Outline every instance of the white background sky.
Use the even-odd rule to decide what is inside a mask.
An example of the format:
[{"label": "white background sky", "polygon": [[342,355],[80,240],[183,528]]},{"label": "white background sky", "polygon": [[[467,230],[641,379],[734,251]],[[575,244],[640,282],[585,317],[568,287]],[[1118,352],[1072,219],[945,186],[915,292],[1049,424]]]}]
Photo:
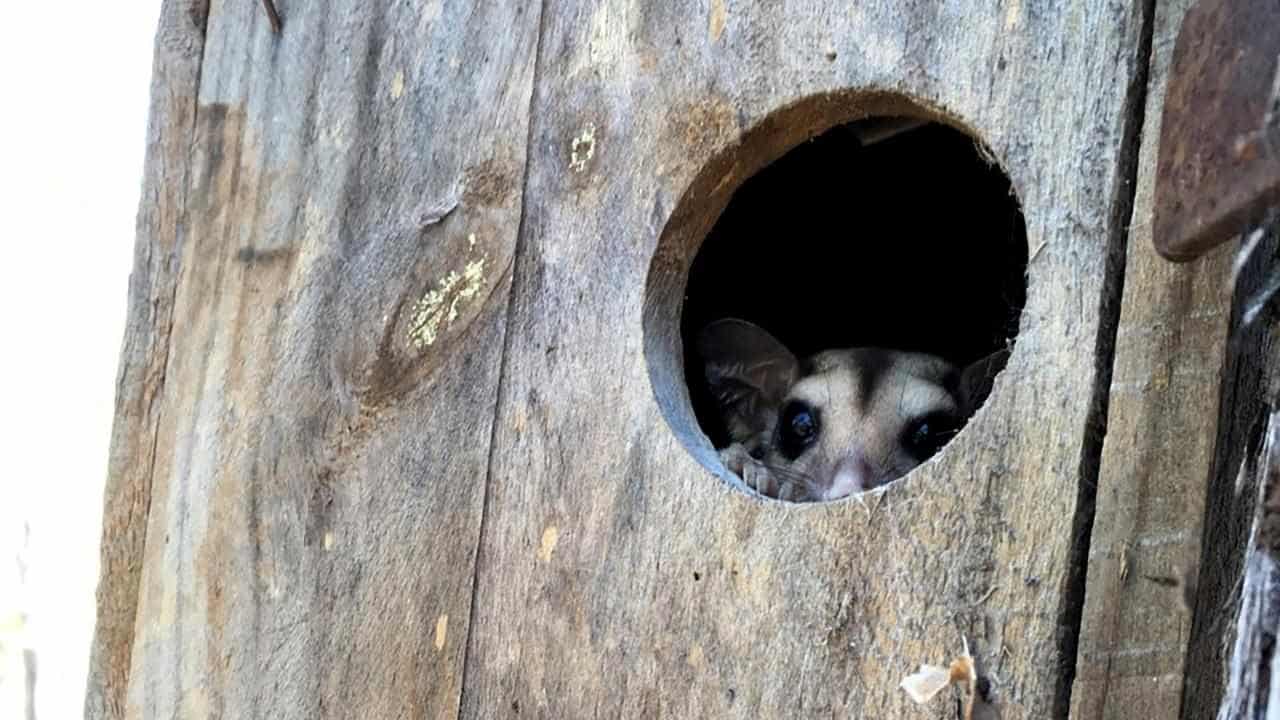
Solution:
[{"label": "white background sky", "polygon": [[[115,376],[121,344],[145,138],[152,46],[160,0],[59,0],[55,2],[0,2],[0,234],[0,306],[4,340],[0,344],[0,382],[3,386],[0,470],[0,627],[20,609],[29,615],[20,639],[36,650],[39,664],[36,707],[38,719],[81,717],[89,647],[92,635],[102,497],[113,409]],[[11,681],[16,679],[0,666],[0,718],[23,718]],[[24,522],[30,525],[26,583],[18,586],[15,558],[22,546]]]}]

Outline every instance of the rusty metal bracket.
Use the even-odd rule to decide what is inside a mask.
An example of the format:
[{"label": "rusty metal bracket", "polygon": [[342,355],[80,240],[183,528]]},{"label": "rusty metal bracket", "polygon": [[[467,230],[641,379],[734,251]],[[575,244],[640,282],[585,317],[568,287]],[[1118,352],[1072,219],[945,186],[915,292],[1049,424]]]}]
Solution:
[{"label": "rusty metal bracket", "polygon": [[1231,238],[1258,220],[1269,206],[1280,205],[1280,0],[1200,0],[1185,16],[1175,46],[1163,113],[1154,201],[1153,236],[1157,251],[1170,261],[1190,261]]}]

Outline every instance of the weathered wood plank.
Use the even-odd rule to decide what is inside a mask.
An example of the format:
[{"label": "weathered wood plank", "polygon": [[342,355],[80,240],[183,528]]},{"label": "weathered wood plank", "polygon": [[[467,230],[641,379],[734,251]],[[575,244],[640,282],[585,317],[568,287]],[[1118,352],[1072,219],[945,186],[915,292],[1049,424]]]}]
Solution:
[{"label": "weathered wood plank", "polygon": [[1111,388],[1107,438],[1104,443],[1071,716],[1081,718],[1179,718],[1192,611],[1184,599],[1183,583],[1198,564],[1205,505],[1206,484],[1215,464],[1216,437],[1212,419],[1218,418],[1231,308],[1231,252],[1221,251],[1193,264],[1176,266],[1157,255],[1151,238],[1154,186],[1161,121],[1170,62],[1181,19],[1191,0],[1157,3],[1154,25],[1150,77]]},{"label": "weathered wood plank", "polygon": [[[1256,493],[1253,499],[1253,519],[1240,573],[1239,605],[1232,622],[1230,651],[1226,658],[1226,672],[1221,674],[1227,685],[1216,717],[1220,720],[1234,720],[1238,718],[1280,718],[1280,655],[1275,648],[1275,633],[1280,624],[1280,411],[1272,411],[1268,416],[1257,445],[1240,469],[1244,486],[1251,486]],[[1206,698],[1199,698],[1189,706],[1201,712],[1211,706]]]},{"label": "weathered wood plank", "polygon": [[[831,4],[636,3],[613,0],[549,7],[540,44],[526,212],[514,284],[512,327],[499,406],[463,707],[463,716],[608,717],[951,717],[955,707],[943,699],[923,710],[908,704],[897,683],[920,662],[943,662],[968,638],[992,674],[1005,719],[1057,717],[1066,711],[1081,579],[1078,568],[1099,442],[1096,425],[1109,362],[1112,284],[1131,194],[1126,178],[1142,65],[1143,6],[951,3]],[[1023,201],[1034,259],[1018,345],[987,406],[944,453],[877,497],[823,505],[787,506],[751,498],[712,473],[713,455],[686,413],[676,330],[681,278],[694,247],[741,180],[789,147],[837,121],[903,109],[881,90],[913,95],[936,116],[976,130],[1006,166]]]},{"label": "weathered wood plank", "polygon": [[182,217],[181,270],[173,310],[174,333],[161,396],[127,709],[128,717],[447,717],[457,713],[513,254],[519,222],[539,7],[521,3],[278,3],[285,31],[274,36],[259,3],[214,1],[210,9],[194,126],[186,207],[172,208],[165,196],[154,202]]},{"label": "weathered wood plank", "polygon": [[[1230,338],[1223,366],[1218,413],[1214,429],[1215,454],[1205,493],[1205,513],[1187,661],[1188,672],[1184,689],[1182,718],[1212,717],[1241,698],[1230,696],[1243,688],[1248,694],[1261,692],[1242,683],[1230,688],[1226,681],[1239,677],[1241,668],[1232,645],[1270,646],[1268,638],[1238,638],[1234,634],[1247,628],[1274,635],[1274,628],[1253,626],[1244,602],[1245,583],[1257,583],[1261,578],[1250,578],[1250,556],[1260,546],[1278,555],[1276,507],[1257,499],[1268,497],[1268,488],[1258,486],[1267,477],[1265,440],[1280,393],[1280,320],[1274,305],[1247,323],[1244,316],[1263,288],[1271,285],[1280,273],[1280,221],[1274,218],[1262,227],[1250,261],[1245,263],[1237,277],[1231,305]],[[1251,530],[1260,525],[1257,536]]]},{"label": "weathered wood plank", "polygon": [[195,0],[165,0],[160,13],[156,40],[144,177],[145,190],[138,217],[134,264],[131,274],[125,334],[118,373],[113,433],[105,494],[95,636],[91,650],[85,708],[86,718],[117,720],[123,717],[134,633],[161,398],[165,388],[165,368],[171,341],[173,299],[180,268],[179,260],[196,114],[196,98],[204,40],[206,3]]}]

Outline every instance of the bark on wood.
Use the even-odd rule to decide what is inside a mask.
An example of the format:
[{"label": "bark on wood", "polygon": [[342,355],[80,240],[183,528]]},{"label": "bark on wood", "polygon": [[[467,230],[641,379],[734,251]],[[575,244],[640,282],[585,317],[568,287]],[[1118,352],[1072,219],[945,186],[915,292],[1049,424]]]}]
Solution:
[{"label": "bark on wood", "polygon": [[[212,4],[192,116],[170,120],[164,103],[195,86],[160,80],[153,127],[186,128],[188,148],[149,175],[148,194],[175,231],[140,233],[139,256],[176,254],[150,292],[133,296],[125,367],[152,367],[152,385],[122,387],[122,399],[155,395],[145,416],[122,414],[116,442],[105,556],[142,564],[141,577],[107,577],[95,664],[91,716],[140,717],[516,716],[951,717],[951,702],[912,707],[896,685],[921,662],[945,662],[966,638],[989,674],[1005,720],[1065,712],[1105,397],[1142,69],[1146,7],[909,3],[871,5],[610,2],[561,4],[278,2],[285,31],[273,36],[257,2]],[[686,408],[677,333],[681,280],[699,240],[742,179],[807,136],[845,119],[918,110],[977,132],[1008,171],[1023,201],[1034,259],[1018,345],[987,406],[940,457],[880,494],[827,505],[787,506],[750,497],[724,477]],[[172,340],[159,319],[144,304],[172,296]],[[156,348],[129,361],[128,348],[144,339]]]}]

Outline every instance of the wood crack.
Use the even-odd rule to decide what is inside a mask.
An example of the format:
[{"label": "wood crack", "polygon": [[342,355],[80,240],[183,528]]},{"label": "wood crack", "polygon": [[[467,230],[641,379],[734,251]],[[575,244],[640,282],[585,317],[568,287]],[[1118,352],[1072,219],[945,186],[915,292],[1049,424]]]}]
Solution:
[{"label": "wood crack", "polygon": [[[502,331],[502,350],[499,362],[498,383],[493,409],[479,525],[474,556],[472,584],[469,597],[468,618],[462,663],[462,671],[456,717],[461,717],[465,708],[472,662],[471,654],[475,627],[476,607],[482,573],[483,548],[488,527],[487,520],[490,513],[491,486],[493,482],[501,410],[504,406],[505,394],[508,390],[508,376],[510,372],[512,332],[519,265],[526,244],[525,231],[528,204],[526,200],[532,163],[529,156],[534,140],[533,110],[536,99],[547,19],[546,0],[538,4],[537,34],[534,41],[533,67],[526,112],[529,119],[526,134],[524,167],[521,183],[520,213],[512,255],[508,266],[510,277],[507,293],[508,298]],[[449,208],[441,215],[441,219],[453,209]]]}]

